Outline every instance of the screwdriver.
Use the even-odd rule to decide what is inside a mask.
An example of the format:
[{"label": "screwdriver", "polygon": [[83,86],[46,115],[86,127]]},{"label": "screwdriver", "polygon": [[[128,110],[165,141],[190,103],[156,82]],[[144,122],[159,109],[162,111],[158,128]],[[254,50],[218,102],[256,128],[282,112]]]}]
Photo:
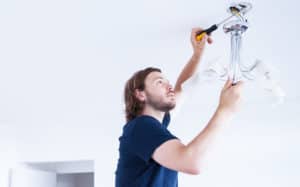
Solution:
[{"label": "screwdriver", "polygon": [[220,23],[212,25],[212,26],[207,29],[201,31],[196,33],[196,40],[199,41],[203,38],[204,34],[210,35],[213,31],[217,30],[218,27],[225,22],[234,16],[237,16],[235,15],[239,14],[240,10],[234,7],[230,7],[231,11],[233,14],[222,21]]}]

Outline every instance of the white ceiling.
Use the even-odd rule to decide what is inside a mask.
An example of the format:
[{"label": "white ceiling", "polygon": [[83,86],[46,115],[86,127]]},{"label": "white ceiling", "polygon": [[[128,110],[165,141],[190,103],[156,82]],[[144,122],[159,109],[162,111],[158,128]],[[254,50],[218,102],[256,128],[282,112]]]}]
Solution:
[{"label": "white ceiling", "polygon": [[[122,94],[124,83],[133,72],[147,66],[156,66],[161,68],[174,83],[176,76],[192,54],[192,50],[189,37],[192,27],[207,27],[219,21],[228,16],[226,9],[231,1],[219,1],[215,0],[207,1],[192,0],[188,1],[170,0],[162,1],[154,0],[150,1],[130,0],[125,1],[67,0],[39,1],[37,0],[15,1],[2,1],[0,7],[0,111],[0,125],[5,126],[35,126],[39,124],[99,124],[103,119],[107,121],[118,115],[117,121],[123,120],[122,111]],[[251,26],[245,34],[243,44],[243,59],[248,62],[258,58],[277,67],[280,71],[280,79],[281,85],[287,94],[286,104],[298,102],[300,93],[298,71],[300,67],[298,63],[300,26],[298,21],[299,15],[299,2],[295,0],[279,1],[268,0],[262,1],[252,1],[253,9],[248,15],[248,19]],[[228,61],[230,43],[229,37],[220,29],[213,34],[214,44],[207,46],[203,61],[203,65],[218,58],[222,61]],[[213,91],[217,96],[220,83],[212,87],[203,86],[199,96],[200,104],[203,100],[210,102],[209,98],[216,100],[216,97],[211,97]],[[261,88],[249,87],[245,94],[254,106],[263,100],[258,93],[262,93]]]}]

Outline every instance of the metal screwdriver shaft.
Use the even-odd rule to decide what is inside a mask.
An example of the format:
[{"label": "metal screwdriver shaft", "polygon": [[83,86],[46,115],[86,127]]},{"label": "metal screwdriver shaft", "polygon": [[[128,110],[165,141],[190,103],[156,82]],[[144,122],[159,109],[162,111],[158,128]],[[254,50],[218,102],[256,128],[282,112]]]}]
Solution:
[{"label": "metal screwdriver shaft", "polygon": [[232,11],[233,14],[222,21],[220,23],[212,25],[212,26],[207,29],[204,30],[197,33],[196,34],[196,40],[199,41],[203,38],[204,34],[210,35],[208,34],[210,34],[214,31],[218,29],[218,27],[233,17],[239,14],[240,10],[235,8]]}]

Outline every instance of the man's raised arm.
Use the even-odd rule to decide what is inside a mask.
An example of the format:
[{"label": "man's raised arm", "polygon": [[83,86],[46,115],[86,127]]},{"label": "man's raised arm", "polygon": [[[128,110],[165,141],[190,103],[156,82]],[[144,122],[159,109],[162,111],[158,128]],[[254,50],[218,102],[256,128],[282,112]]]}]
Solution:
[{"label": "man's raised arm", "polygon": [[195,28],[193,29],[192,30],[191,37],[191,41],[193,48],[193,54],[189,61],[188,62],[184,67],[179,76],[176,82],[174,91],[175,91],[176,96],[177,100],[179,99],[182,91],[182,85],[183,83],[194,75],[197,69],[203,55],[204,50],[206,41],[209,43],[212,43],[212,39],[206,35],[199,41],[196,40],[196,33],[203,30],[200,28]]}]

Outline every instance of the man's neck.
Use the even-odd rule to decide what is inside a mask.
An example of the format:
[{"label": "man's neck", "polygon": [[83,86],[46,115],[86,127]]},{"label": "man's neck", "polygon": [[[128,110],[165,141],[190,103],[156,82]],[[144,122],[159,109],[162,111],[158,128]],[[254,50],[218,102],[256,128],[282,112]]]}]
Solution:
[{"label": "man's neck", "polygon": [[151,116],[155,118],[162,123],[165,113],[165,112],[157,110],[154,109],[149,107],[145,107],[145,108],[142,113],[142,115],[146,115]]}]

